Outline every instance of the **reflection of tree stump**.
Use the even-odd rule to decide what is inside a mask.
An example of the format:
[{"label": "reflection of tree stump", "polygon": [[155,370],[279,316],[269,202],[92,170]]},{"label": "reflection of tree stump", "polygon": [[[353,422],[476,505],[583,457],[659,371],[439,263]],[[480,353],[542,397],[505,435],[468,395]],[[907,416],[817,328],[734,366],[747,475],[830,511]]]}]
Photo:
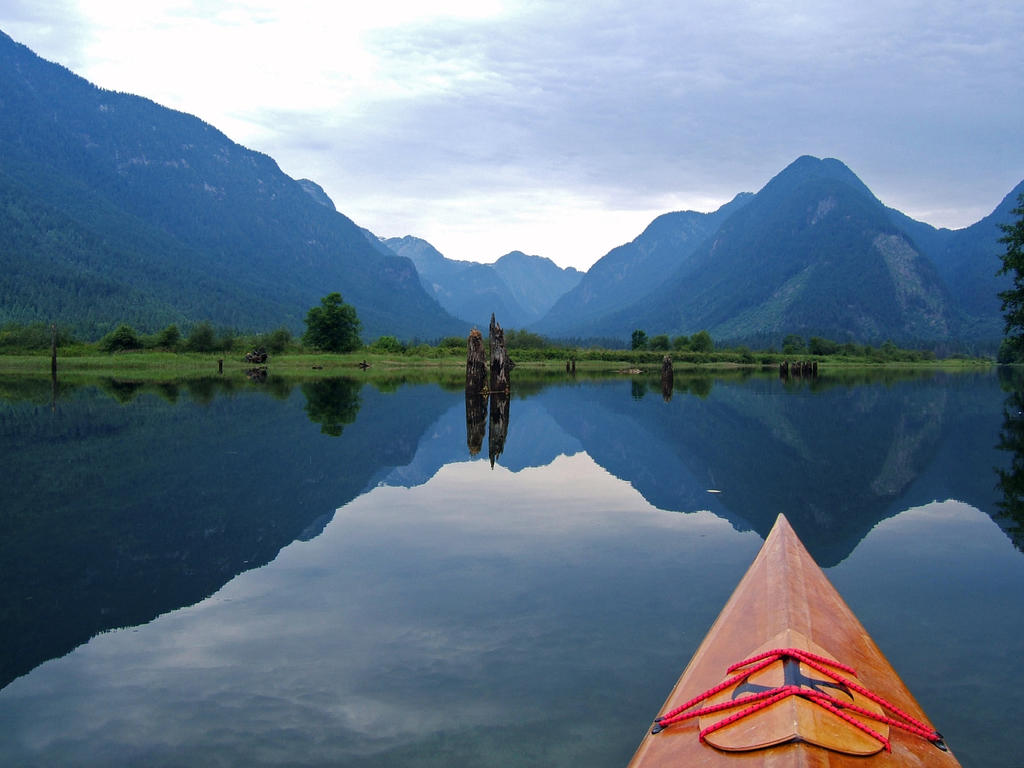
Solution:
[{"label": "reflection of tree stump", "polygon": [[671,400],[673,390],[674,376],[672,360],[668,354],[663,357],[661,376],[661,386],[663,398],[667,402]]},{"label": "reflection of tree stump", "polygon": [[490,393],[506,393],[510,391],[510,363],[505,345],[503,330],[492,313],[489,330],[490,354]]},{"label": "reflection of tree stump", "polygon": [[505,394],[492,394],[490,398],[490,407],[489,411],[490,423],[488,438],[489,456],[492,469],[496,459],[503,451],[507,434],[509,419],[509,397]]},{"label": "reflection of tree stump", "polygon": [[470,392],[477,393],[482,391],[486,383],[486,363],[482,335],[480,331],[474,328],[470,333],[467,342],[466,381],[466,387],[467,397]]},{"label": "reflection of tree stump", "polygon": [[466,409],[466,421],[467,445],[471,456],[475,456],[480,453],[487,425],[487,410],[486,406],[487,398],[478,392],[468,388],[465,395]]}]

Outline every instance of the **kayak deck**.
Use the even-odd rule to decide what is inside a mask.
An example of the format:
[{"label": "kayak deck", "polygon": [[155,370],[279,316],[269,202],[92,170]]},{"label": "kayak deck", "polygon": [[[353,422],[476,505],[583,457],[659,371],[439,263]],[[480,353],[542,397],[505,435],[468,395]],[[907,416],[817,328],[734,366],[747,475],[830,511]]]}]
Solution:
[{"label": "kayak deck", "polygon": [[[690,705],[684,712],[721,705],[723,710],[667,724],[660,732],[646,734],[630,764],[630,768],[739,765],[820,768],[879,768],[911,766],[950,768],[960,765],[950,751],[926,737],[935,735],[922,710],[876,645],[802,544],[785,517],[780,515],[762,548],[676,684],[659,715]],[[734,665],[767,653],[766,657],[737,669]],[[923,728],[921,733],[906,731],[904,725]]]}]

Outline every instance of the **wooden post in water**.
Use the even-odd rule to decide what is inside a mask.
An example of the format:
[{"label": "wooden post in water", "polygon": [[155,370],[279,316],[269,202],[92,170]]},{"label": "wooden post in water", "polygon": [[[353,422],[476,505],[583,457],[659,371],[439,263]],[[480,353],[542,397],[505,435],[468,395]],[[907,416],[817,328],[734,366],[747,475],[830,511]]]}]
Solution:
[{"label": "wooden post in water", "polygon": [[471,393],[478,394],[483,391],[486,383],[486,363],[482,335],[480,331],[474,328],[470,332],[467,342],[466,381],[466,389],[467,395]]},{"label": "wooden post in water", "polygon": [[55,323],[51,323],[51,376],[55,379],[57,375],[57,331]]},{"label": "wooden post in water", "polygon": [[503,330],[492,313],[489,330],[490,356],[490,393],[508,393],[510,389],[510,363],[505,345]]},{"label": "wooden post in water", "polygon": [[661,386],[663,398],[666,402],[670,401],[673,393],[674,378],[673,365],[672,360],[670,355],[665,355],[662,362],[661,379]]}]

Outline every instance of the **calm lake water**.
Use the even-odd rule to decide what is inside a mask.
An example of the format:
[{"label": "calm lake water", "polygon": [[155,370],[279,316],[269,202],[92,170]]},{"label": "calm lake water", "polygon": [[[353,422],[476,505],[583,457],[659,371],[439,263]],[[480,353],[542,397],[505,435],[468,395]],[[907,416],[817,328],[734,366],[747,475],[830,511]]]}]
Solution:
[{"label": "calm lake water", "polygon": [[52,391],[50,383],[0,378],[0,765],[18,766],[624,766],[686,663],[782,511],[897,669],[965,766],[1024,766],[1018,731],[1024,715],[1024,414],[1008,380],[986,374],[899,374],[788,382],[765,376],[680,377],[668,402],[653,378],[515,380],[510,403],[467,402],[457,385],[336,378],[295,386],[271,378],[260,384],[208,379],[184,385],[146,386],[109,382]]}]

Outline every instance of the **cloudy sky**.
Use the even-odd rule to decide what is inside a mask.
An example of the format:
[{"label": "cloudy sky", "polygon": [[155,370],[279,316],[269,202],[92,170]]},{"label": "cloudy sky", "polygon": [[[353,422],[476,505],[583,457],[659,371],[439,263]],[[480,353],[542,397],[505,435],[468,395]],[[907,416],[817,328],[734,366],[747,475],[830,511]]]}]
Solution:
[{"label": "cloudy sky", "polygon": [[963,227],[988,214],[1024,175],[1024,4],[1017,0],[722,2],[718,0],[361,0],[48,0],[0,0],[0,30],[104,88],[130,92],[199,116],[245,146],[270,154],[290,176],[320,182],[340,210],[383,237],[411,234],[426,238],[450,258],[490,261],[515,248],[585,269],[614,246],[633,239],[654,216],[673,209],[713,210],[741,191],[755,191],[800,154],[839,157],[885,202],[935,226]]}]

